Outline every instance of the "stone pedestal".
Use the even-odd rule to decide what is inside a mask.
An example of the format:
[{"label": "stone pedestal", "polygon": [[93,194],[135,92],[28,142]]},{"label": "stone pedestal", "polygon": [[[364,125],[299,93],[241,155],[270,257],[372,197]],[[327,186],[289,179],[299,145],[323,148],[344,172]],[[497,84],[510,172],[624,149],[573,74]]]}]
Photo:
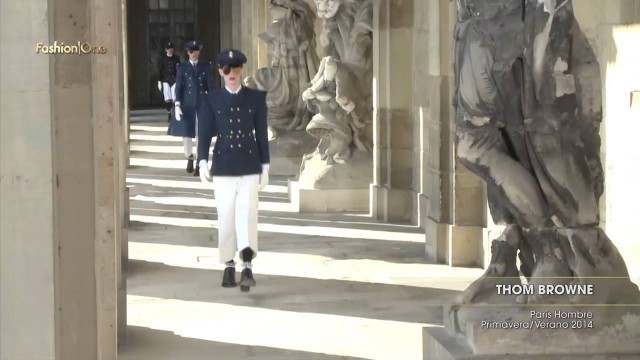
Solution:
[{"label": "stone pedestal", "polygon": [[299,181],[289,183],[289,199],[297,207],[300,212],[324,212],[369,211],[370,205],[370,185],[372,181],[373,170],[371,156],[368,152],[360,151],[354,151],[353,156],[343,164],[334,163],[329,165],[318,152],[308,155],[302,164]]},{"label": "stone pedestal", "polygon": [[369,189],[311,189],[302,187],[298,181],[289,181],[289,199],[294,206],[299,212],[303,213],[322,212],[364,212],[369,211]]},{"label": "stone pedestal", "polygon": [[[640,307],[631,305],[601,305],[567,306],[554,305],[526,306],[476,304],[475,306],[463,307],[456,311],[444,310],[445,328],[425,328],[423,333],[424,359],[436,359],[440,360],[455,359],[568,359],[638,359],[640,355]],[[540,315],[532,316],[532,311]]]},{"label": "stone pedestal", "polygon": [[298,176],[300,172],[300,166],[304,155],[314,151],[318,144],[318,140],[303,130],[283,134],[269,141],[270,161],[270,174],[282,176]]}]

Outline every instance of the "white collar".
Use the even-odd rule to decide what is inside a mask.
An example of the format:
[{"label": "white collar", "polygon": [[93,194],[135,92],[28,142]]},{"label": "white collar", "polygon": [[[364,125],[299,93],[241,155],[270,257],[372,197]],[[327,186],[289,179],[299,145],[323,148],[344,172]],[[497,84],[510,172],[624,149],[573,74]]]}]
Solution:
[{"label": "white collar", "polygon": [[242,86],[239,87],[235,92],[230,90],[225,84],[225,89],[231,94],[237,94],[242,90]]},{"label": "white collar", "polygon": [[195,66],[196,64],[197,66],[198,61],[196,60],[197,61],[193,61],[189,60],[191,64]]}]

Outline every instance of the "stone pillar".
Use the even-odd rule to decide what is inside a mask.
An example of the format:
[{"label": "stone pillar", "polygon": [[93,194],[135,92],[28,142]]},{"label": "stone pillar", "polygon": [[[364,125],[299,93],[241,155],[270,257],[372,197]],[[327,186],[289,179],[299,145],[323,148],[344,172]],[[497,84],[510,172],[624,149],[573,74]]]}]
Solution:
[{"label": "stone pillar", "polygon": [[[429,260],[441,263],[446,262],[453,215],[452,211],[453,181],[452,177],[453,163],[453,146],[451,136],[450,102],[448,98],[450,93],[449,85],[450,81],[449,68],[450,64],[442,62],[451,41],[446,38],[448,31],[448,11],[449,5],[447,1],[423,1],[416,1],[415,17],[416,65],[416,81],[414,85],[414,92],[416,111],[419,118],[419,128],[420,144],[424,144],[421,150],[421,190],[418,206],[420,216],[424,218],[424,223],[426,234],[426,255]],[[443,13],[447,15],[443,20]]]},{"label": "stone pillar", "polygon": [[416,203],[414,212],[420,225],[424,225],[426,234],[426,255],[430,261],[457,266],[471,266],[484,263],[483,243],[486,236],[486,204],[484,186],[481,180],[457,163],[455,156],[455,134],[454,111],[451,102],[454,90],[453,77],[453,30],[455,23],[456,3],[445,0],[416,0],[414,4],[414,63],[413,70],[414,162],[414,187]]},{"label": "stone pillar", "polygon": [[225,0],[221,0],[224,6],[229,8],[222,11],[232,12],[233,19],[225,20],[224,26],[227,26],[227,34],[231,34],[231,38],[226,40],[229,46],[240,50],[247,55],[248,60],[244,67],[244,72],[245,76],[251,75],[259,68],[268,65],[268,53],[266,45],[258,39],[258,34],[265,31],[270,19],[269,8],[269,2],[264,0],[246,0],[234,1],[233,4],[224,4]]},{"label": "stone pillar", "polygon": [[126,12],[127,0],[119,0],[116,10],[116,20],[118,32],[118,46],[114,48],[117,59],[118,74],[115,79],[116,89],[121,89],[125,91],[119,91],[117,100],[115,104],[120,110],[114,122],[115,126],[118,163],[117,176],[117,183],[115,192],[117,229],[116,235],[116,255],[117,289],[117,304],[118,344],[126,343],[127,317],[127,306],[126,275],[125,270],[128,260],[128,193],[126,185],[126,175],[129,159],[129,114],[127,94],[128,86],[126,68],[127,61]]},{"label": "stone pillar", "polygon": [[253,57],[255,60],[254,69],[265,67],[269,65],[267,44],[257,38],[258,34],[266,30],[271,21],[271,15],[269,3],[268,1],[257,0],[253,0],[253,11],[254,15],[253,22],[254,31],[253,46]]},{"label": "stone pillar", "polygon": [[224,0],[220,0],[220,9],[219,13],[220,23],[220,49],[237,48],[241,48],[241,42],[240,38],[241,30],[239,27],[241,23],[241,15],[240,11],[241,3],[240,1]]},{"label": "stone pillar", "polygon": [[413,46],[413,0],[393,1],[382,0],[374,3],[374,84],[375,89],[374,94],[374,182],[371,187],[371,212],[375,218],[386,221],[404,221],[411,220],[414,200],[413,181],[413,160],[416,155],[413,144],[416,139],[412,137],[414,120],[411,115],[412,103],[412,85],[413,79],[412,72],[400,69],[412,69],[414,60],[411,55]]},{"label": "stone pillar", "polygon": [[[0,39],[4,49],[22,55],[18,62],[13,55],[3,53],[0,57],[0,119],[0,199],[0,359],[116,359],[116,326],[116,232],[118,228],[116,183],[119,167],[117,136],[121,118],[122,86],[117,49],[122,40],[116,13],[121,10],[121,3],[108,0],[81,2],[70,0],[31,0],[27,2],[0,2]],[[51,55],[35,52],[36,44],[53,45],[54,40],[68,44],[87,41],[93,45],[104,46],[108,52],[103,55]]]}]

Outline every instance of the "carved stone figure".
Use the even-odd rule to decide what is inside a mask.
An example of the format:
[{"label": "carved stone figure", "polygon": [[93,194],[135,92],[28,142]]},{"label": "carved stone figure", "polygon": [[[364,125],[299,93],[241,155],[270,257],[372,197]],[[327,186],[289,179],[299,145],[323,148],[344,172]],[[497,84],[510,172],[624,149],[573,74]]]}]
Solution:
[{"label": "carved stone figure", "polygon": [[[521,272],[530,279],[529,283],[562,284],[593,284],[595,296],[549,297],[535,295],[521,296],[515,300],[520,303],[636,303],[640,301],[640,291],[630,280],[624,261],[616,248],[599,227],[598,200],[602,193],[603,179],[599,156],[600,139],[598,133],[601,117],[599,68],[594,55],[574,18],[572,0],[458,0],[459,17],[456,29],[456,95],[454,103],[457,110],[457,154],[461,163],[486,181],[493,218],[507,226],[504,234],[493,242],[490,269],[451,304],[452,309],[471,303],[496,300],[495,283],[513,283],[518,273],[514,256],[519,251],[522,263]],[[604,280],[593,277],[616,277]]]},{"label": "carved stone figure", "polygon": [[[320,140],[317,152],[327,164],[342,163],[351,156],[352,147],[368,152],[371,148],[370,141],[367,134],[367,125],[371,123],[372,103],[371,99],[372,79],[372,4],[371,0],[315,0],[318,16],[323,19],[323,28],[320,37],[320,42],[327,56],[321,60],[318,72],[311,82],[311,86],[303,93],[303,98],[314,115],[307,127],[307,131]],[[311,154],[306,160],[315,155]]]},{"label": "carved stone figure", "polygon": [[254,77],[248,77],[245,81],[245,85],[267,91],[267,103],[269,110],[268,119],[269,125],[275,137],[292,131],[305,129],[310,119],[311,115],[301,97],[302,93],[306,88],[317,71],[319,64],[319,58],[315,50],[316,46],[314,24],[316,17],[310,6],[304,0],[270,0],[274,12],[281,10],[281,16],[272,22],[264,33],[259,34],[259,38],[267,43],[271,62],[270,67],[258,69]]}]

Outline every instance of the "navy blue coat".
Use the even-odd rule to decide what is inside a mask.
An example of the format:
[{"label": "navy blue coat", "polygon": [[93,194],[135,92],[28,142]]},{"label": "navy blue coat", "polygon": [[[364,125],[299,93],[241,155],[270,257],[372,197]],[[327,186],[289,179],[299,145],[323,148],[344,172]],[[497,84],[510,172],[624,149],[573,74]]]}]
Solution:
[{"label": "navy blue coat", "polygon": [[243,87],[238,94],[231,94],[225,89],[217,89],[211,92],[204,98],[198,112],[198,159],[208,159],[209,148],[213,137],[217,137],[213,152],[213,161],[211,169],[211,176],[238,176],[262,173],[262,164],[270,163],[268,141],[266,92]]},{"label": "navy blue coat", "polygon": [[178,65],[177,70],[176,88],[175,89],[176,97],[175,102],[180,102],[182,114],[181,121],[177,121],[173,113],[169,126],[168,135],[196,138],[196,113],[203,97],[214,89],[211,70],[211,63],[199,61],[195,67],[188,61]]}]

